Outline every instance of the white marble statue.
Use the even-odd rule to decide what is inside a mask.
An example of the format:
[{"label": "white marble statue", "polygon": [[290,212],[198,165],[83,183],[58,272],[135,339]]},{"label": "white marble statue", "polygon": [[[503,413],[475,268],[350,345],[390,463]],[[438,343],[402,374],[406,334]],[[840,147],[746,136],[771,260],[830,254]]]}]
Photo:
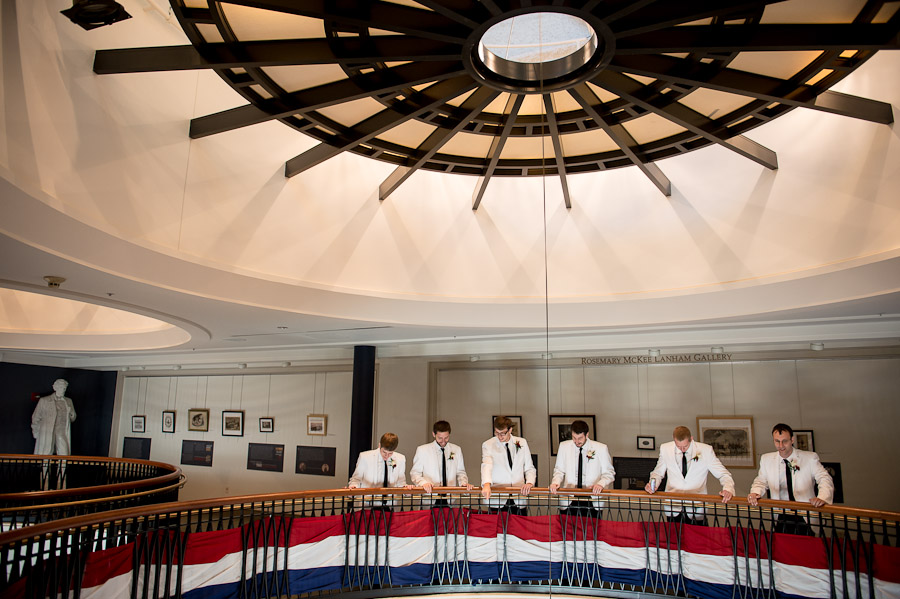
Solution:
[{"label": "white marble statue", "polygon": [[34,451],[35,455],[70,455],[70,438],[71,434],[70,425],[76,418],[76,414],[72,400],[64,395],[69,384],[63,379],[57,379],[53,384],[54,394],[43,397],[39,400],[32,417],[32,431],[36,442]]}]

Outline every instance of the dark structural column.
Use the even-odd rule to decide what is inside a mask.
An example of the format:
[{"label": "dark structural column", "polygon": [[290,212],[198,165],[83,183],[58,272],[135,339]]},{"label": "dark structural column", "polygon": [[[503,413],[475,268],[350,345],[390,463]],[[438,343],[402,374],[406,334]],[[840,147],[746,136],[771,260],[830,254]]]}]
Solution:
[{"label": "dark structural column", "polygon": [[351,474],[354,470],[359,453],[372,448],[372,432],[374,412],[375,350],[375,346],[354,346],[354,353],[352,392],[350,433],[349,470]]}]

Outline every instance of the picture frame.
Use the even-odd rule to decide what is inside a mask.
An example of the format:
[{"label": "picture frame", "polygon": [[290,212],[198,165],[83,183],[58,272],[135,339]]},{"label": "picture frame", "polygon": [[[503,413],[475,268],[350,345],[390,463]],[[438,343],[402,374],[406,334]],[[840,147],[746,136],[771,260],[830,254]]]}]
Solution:
[{"label": "picture frame", "polygon": [[[521,415],[513,415],[509,416],[504,416],[512,420],[513,424],[511,431],[510,431],[513,436],[520,437],[524,437],[523,430],[523,419]],[[493,435],[493,420],[504,415],[493,415],[491,418],[491,435]]]},{"label": "picture frame", "polygon": [[222,412],[222,436],[243,436],[244,424],[244,411],[240,410],[226,410]]},{"label": "picture frame", "polygon": [[146,433],[146,419],[145,415],[132,415],[131,419],[132,433]]},{"label": "picture frame", "polygon": [[755,468],[757,464],[754,437],[752,416],[697,416],[697,432],[694,438],[700,442],[708,444],[714,448],[716,455],[724,466],[732,468]]},{"label": "picture frame", "polygon": [[188,417],[187,430],[192,431],[207,432],[209,427],[209,409],[188,409]]},{"label": "picture frame", "polygon": [[163,433],[175,433],[176,413],[174,410],[164,410],[162,413],[161,429]]},{"label": "picture frame", "polygon": [[805,451],[815,452],[814,437],[814,432],[810,429],[804,429],[802,430],[794,430],[794,448]]},{"label": "picture frame", "polygon": [[588,425],[588,432],[590,439],[595,437],[596,424],[594,415],[575,415],[551,414],[549,416],[551,455],[555,456],[558,452],[558,448],[561,442],[571,439],[571,424],[576,420],[584,420]]},{"label": "picture frame", "polygon": [[274,417],[260,417],[259,420],[259,432],[264,433],[274,433]]},{"label": "picture frame", "polygon": [[637,450],[656,450],[655,437],[653,436],[643,436],[639,435],[637,438]]},{"label": "picture frame", "polygon": [[308,414],[307,419],[307,435],[320,436],[325,436],[327,433],[327,414]]}]

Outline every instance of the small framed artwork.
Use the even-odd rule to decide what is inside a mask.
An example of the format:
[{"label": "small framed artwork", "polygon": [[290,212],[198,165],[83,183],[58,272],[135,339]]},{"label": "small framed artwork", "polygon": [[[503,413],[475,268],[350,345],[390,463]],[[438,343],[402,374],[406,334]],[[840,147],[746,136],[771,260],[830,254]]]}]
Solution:
[{"label": "small framed artwork", "polygon": [[751,416],[705,416],[697,418],[697,439],[703,443],[709,444],[714,448],[716,455],[724,466],[735,468],[756,468],[753,426],[753,421]]},{"label": "small framed artwork", "polygon": [[259,432],[264,433],[270,433],[274,432],[274,417],[260,417],[259,420]]},{"label": "small framed artwork", "polygon": [[637,449],[642,450],[655,450],[655,437],[651,436],[637,436]]},{"label": "small framed artwork", "polygon": [[145,428],[145,415],[134,415],[131,417],[132,431],[134,433],[144,433],[146,429]]},{"label": "small framed artwork", "polygon": [[174,433],[175,431],[176,412],[174,411],[164,410],[162,413],[162,433]]},{"label": "small framed artwork", "polygon": [[815,451],[813,430],[794,430],[794,447],[800,450],[813,452]]},{"label": "small framed artwork", "polygon": [[558,452],[558,448],[561,442],[571,440],[572,436],[571,427],[573,422],[580,419],[588,424],[588,434],[591,439],[595,437],[595,415],[555,415],[551,414],[549,417],[551,450],[551,454],[555,456]]},{"label": "small framed artwork", "polygon": [[243,436],[244,422],[244,411],[227,410],[222,412],[222,436]]},{"label": "small framed artwork", "polygon": [[209,421],[209,409],[188,409],[188,431],[197,431],[204,432],[208,431]]},{"label": "small framed artwork", "polygon": [[[513,422],[512,428],[510,432],[513,436],[519,437],[523,437],[523,421],[522,416],[518,415],[512,416],[505,416]],[[493,420],[498,417],[503,415],[493,415],[491,421],[491,433],[493,436]]]},{"label": "small framed artwork", "polygon": [[307,417],[307,435],[324,436],[327,434],[327,415],[323,414],[309,414]]}]

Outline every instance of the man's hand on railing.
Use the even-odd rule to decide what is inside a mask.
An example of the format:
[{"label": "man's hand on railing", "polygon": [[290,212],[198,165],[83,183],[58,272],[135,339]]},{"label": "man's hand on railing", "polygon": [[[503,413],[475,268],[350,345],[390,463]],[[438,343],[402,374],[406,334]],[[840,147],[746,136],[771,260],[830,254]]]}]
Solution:
[{"label": "man's hand on railing", "polygon": [[484,499],[487,500],[490,498],[491,492],[491,484],[489,483],[485,483],[482,485],[482,489],[481,493]]},{"label": "man's hand on railing", "polygon": [[534,485],[530,483],[526,483],[521,487],[520,492],[520,494],[527,496],[530,492],[533,486]]},{"label": "man's hand on railing", "polygon": [[722,503],[726,503],[733,497],[733,493],[727,490],[723,489],[724,490],[720,491],[719,495],[723,497],[722,502]]},{"label": "man's hand on railing", "polygon": [[422,487],[427,494],[431,494],[432,492],[433,487],[432,483],[428,482],[422,483]]},{"label": "man's hand on railing", "polygon": [[549,486],[549,490],[551,494],[556,494],[558,490],[560,485],[557,483],[553,483]]},{"label": "man's hand on railing", "polygon": [[823,500],[817,497],[813,497],[808,501],[815,507],[820,507],[826,504],[827,503]]},{"label": "man's hand on railing", "polygon": [[648,493],[653,494],[657,491],[656,490],[655,486],[652,486],[652,481],[646,484],[644,490]]},{"label": "man's hand on railing", "polygon": [[345,488],[351,489],[355,489],[358,488],[358,485],[354,483],[350,483],[352,484],[347,484],[349,485]]},{"label": "man's hand on railing", "polygon": [[592,494],[594,495],[598,495],[602,492],[603,488],[602,484],[596,483],[592,488]]}]

